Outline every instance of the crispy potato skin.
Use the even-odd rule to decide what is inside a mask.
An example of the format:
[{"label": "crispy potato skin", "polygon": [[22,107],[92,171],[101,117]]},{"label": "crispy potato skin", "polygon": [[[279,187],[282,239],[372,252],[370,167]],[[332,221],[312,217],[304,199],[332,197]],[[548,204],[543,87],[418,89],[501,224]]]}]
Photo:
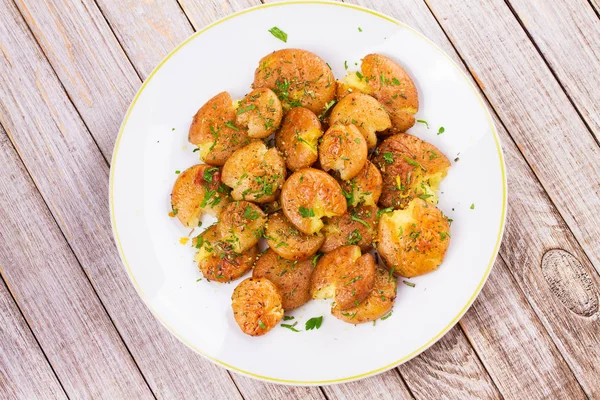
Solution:
[{"label": "crispy potato skin", "polygon": [[327,253],[346,245],[358,245],[363,252],[367,251],[372,247],[377,231],[377,207],[373,206],[359,206],[341,216],[326,219],[324,227],[321,232],[325,234],[325,239],[320,249],[323,252]]},{"label": "crispy potato skin", "polygon": [[303,107],[297,107],[290,110],[285,116],[280,130],[276,133],[275,138],[276,147],[282,154],[289,169],[293,171],[303,168],[309,167],[317,161],[318,157],[318,140],[323,134],[320,121],[316,115],[308,109]]},{"label": "crispy potato skin", "polygon": [[[281,193],[281,199],[284,215],[302,232],[310,235],[319,232],[323,226],[322,217],[330,217],[344,214],[348,208],[341,189],[337,181],[327,173],[313,168],[306,168],[294,172],[283,185]],[[301,210],[305,212],[305,216],[301,215]]]},{"label": "crispy potato skin", "polygon": [[276,254],[285,259],[290,260],[300,260],[305,259],[313,255],[319,250],[325,239],[321,233],[310,235],[305,234],[298,230],[285,216],[281,211],[270,215],[267,223],[265,235],[269,246]]},{"label": "crispy potato skin", "polygon": [[269,249],[259,257],[253,270],[253,278],[266,278],[275,284],[282,296],[282,308],[287,311],[294,309],[306,303],[311,298],[310,293],[310,285],[313,268],[311,260],[295,261],[287,260],[277,255],[272,249]]},{"label": "crispy potato skin", "polygon": [[382,215],[379,222],[377,249],[389,268],[393,268],[395,273],[405,277],[412,277],[422,275],[437,269],[442,262],[450,242],[450,227],[447,219],[437,207],[418,198],[414,198],[407,208]]},{"label": "crispy potato skin", "polygon": [[314,299],[334,298],[335,304],[341,311],[357,305],[367,297],[374,285],[375,265],[373,258],[370,254],[361,255],[359,246],[344,246],[324,255],[318,261],[312,276],[311,285],[311,294]]},{"label": "crispy potato skin", "polygon": [[252,91],[242,100],[240,101],[236,110],[236,120],[238,125],[247,128],[249,137],[254,139],[259,138],[264,138],[275,132],[280,126],[283,114],[281,102],[275,93],[271,90],[267,88],[260,88]]},{"label": "crispy potato skin", "polygon": [[236,287],[232,295],[232,308],[235,319],[241,330],[246,334],[252,336],[259,336],[263,335],[277,325],[284,315],[284,311],[282,307],[282,298],[274,283],[265,278],[247,278]]},{"label": "crispy potato skin", "polygon": [[361,204],[367,206],[375,206],[379,200],[381,195],[383,182],[381,173],[374,164],[367,160],[364,167],[360,171],[357,176],[348,181],[342,181],[341,186],[349,206],[355,207]]},{"label": "crispy potato skin", "polygon": [[267,219],[266,214],[256,205],[247,201],[237,201],[229,204],[222,213],[217,226],[218,233],[222,241],[231,245],[232,249],[237,253],[241,253],[255,246],[262,236]]},{"label": "crispy potato skin", "polygon": [[[223,242],[219,236],[216,226],[212,226],[192,240],[192,245],[198,249],[195,258],[199,268],[205,278],[211,281],[225,282],[229,282],[239,278],[252,268],[254,262],[257,254],[257,250],[256,246],[252,247],[241,254],[235,253],[232,249],[229,243]],[[201,238],[200,244],[198,244],[199,238]]]},{"label": "crispy potato skin", "polygon": [[240,149],[233,153],[223,166],[222,177],[223,182],[232,189],[231,196],[236,200],[247,200],[259,203],[266,203],[274,200],[285,180],[286,172],[285,163],[283,159],[275,148],[268,149],[262,141],[255,141]]},{"label": "crispy potato skin", "polygon": [[214,216],[218,216],[229,201],[229,190],[221,186],[221,176],[219,168],[203,164],[199,164],[191,167],[179,174],[173,186],[171,197],[171,205],[173,212],[184,226],[190,228],[197,227],[202,214],[206,213]]},{"label": "crispy potato skin", "polygon": [[337,318],[347,323],[356,324],[368,322],[376,320],[386,315],[393,307],[396,296],[396,291],[397,287],[396,278],[390,275],[384,268],[377,266],[375,275],[374,286],[367,298],[357,306],[342,311],[337,305],[332,308],[331,313]]},{"label": "crispy potato skin", "polygon": [[230,95],[226,92],[221,92],[206,102],[198,111],[194,116],[189,132],[188,137],[189,142],[199,147],[200,159],[206,163],[211,165],[222,166],[230,155],[240,148],[250,143],[245,128],[235,125],[236,117],[236,113]]},{"label": "crispy potato skin", "polygon": [[433,145],[408,134],[398,134],[390,137],[380,144],[374,153],[373,162],[381,171],[383,182],[382,193],[379,203],[382,207],[404,208],[414,197],[422,197],[433,204],[437,204],[438,198],[437,193],[441,180],[445,177],[450,166],[450,162],[444,154]]},{"label": "crispy potato skin", "polygon": [[391,121],[387,112],[381,103],[371,96],[358,92],[354,92],[341,99],[334,107],[329,117],[329,121],[330,125],[339,124],[347,125],[352,124],[356,126],[366,140],[368,148],[376,147],[377,142],[377,137],[376,132],[381,132],[391,128]]},{"label": "crispy potato skin", "polygon": [[297,49],[282,49],[274,52],[262,58],[255,72],[253,88],[270,88],[279,96],[285,111],[297,106],[303,106],[318,114],[324,109],[325,105],[335,98],[335,79],[332,72],[324,61],[315,54],[305,50]]},{"label": "crispy potato skin", "polygon": [[321,166],[325,171],[334,170],[339,173],[341,179],[348,180],[358,175],[366,163],[368,154],[368,149],[366,141],[364,137],[355,125],[342,125],[338,124],[330,127],[325,133],[319,148],[319,159]]}]

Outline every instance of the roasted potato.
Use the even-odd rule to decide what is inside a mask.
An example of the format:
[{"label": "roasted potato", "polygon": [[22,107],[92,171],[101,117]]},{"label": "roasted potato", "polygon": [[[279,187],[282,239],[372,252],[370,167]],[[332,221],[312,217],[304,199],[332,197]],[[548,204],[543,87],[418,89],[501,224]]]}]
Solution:
[{"label": "roasted potato", "polygon": [[391,121],[387,112],[381,103],[373,97],[359,92],[355,92],[348,95],[341,99],[335,106],[331,112],[329,119],[330,125],[339,124],[347,125],[352,124],[356,126],[366,140],[368,148],[376,147],[377,141],[377,137],[376,132],[381,132],[391,128]]},{"label": "roasted potato", "polygon": [[383,181],[382,193],[379,203],[382,207],[402,208],[415,197],[419,197],[433,204],[437,204],[439,184],[446,175],[451,163],[443,153],[434,146],[414,136],[407,134],[398,134],[390,137],[381,143],[374,152],[373,163],[381,170]]},{"label": "roasted potato", "polygon": [[189,130],[188,139],[192,144],[198,146],[200,159],[206,163],[211,165],[222,166],[228,158],[238,149],[249,143],[249,139],[245,128],[236,125],[236,112],[230,95],[226,92],[221,92],[204,104],[195,115]]},{"label": "roasted potato", "polygon": [[232,188],[231,195],[235,200],[247,200],[259,203],[266,203],[274,200],[285,180],[286,172],[285,163],[283,159],[275,148],[269,148],[261,141],[255,141],[238,150],[226,161],[222,171],[222,180],[228,187]]},{"label": "roasted potato", "polygon": [[344,246],[322,256],[318,261],[313,273],[311,281],[311,296],[315,299],[334,298],[336,308],[343,310],[359,305],[369,294],[374,285],[375,265],[373,258],[369,253],[362,255],[359,246]]},{"label": "roasted potato", "polygon": [[377,231],[377,207],[373,206],[360,206],[346,212],[343,216],[328,218],[325,221],[325,225],[321,231],[324,235],[325,239],[320,249],[321,251],[326,253],[346,245],[358,245],[363,252],[367,251],[372,247]]},{"label": "roasted potato", "polygon": [[179,174],[172,189],[171,198],[171,203],[172,211],[185,227],[192,228],[198,226],[201,216],[205,213],[215,216],[219,216],[224,207],[226,207],[230,198],[229,193],[229,189],[221,183],[221,174],[219,168],[202,164],[198,164],[191,167]]},{"label": "roasted potato", "polygon": [[267,221],[267,215],[256,205],[247,201],[236,201],[229,204],[222,213],[217,226],[217,230],[222,242],[229,244],[234,252],[241,253],[255,246],[263,235],[264,231],[264,227]]},{"label": "roasted potato", "polygon": [[341,184],[342,189],[350,207],[355,207],[361,204],[367,206],[375,206],[379,200],[382,190],[382,177],[377,167],[367,160],[364,167],[361,170],[358,175],[348,181],[343,181]]},{"label": "roasted potato", "polygon": [[275,253],[272,249],[269,249],[259,257],[253,270],[253,278],[266,278],[273,282],[278,289],[282,297],[282,308],[287,311],[294,309],[306,303],[311,298],[310,293],[311,276],[313,271],[313,265],[311,260],[295,261],[286,260]]},{"label": "roasted potato", "polygon": [[331,312],[336,318],[352,324],[356,324],[374,321],[384,316],[392,310],[396,296],[396,291],[397,287],[396,280],[388,271],[381,267],[377,267],[376,270],[374,284],[372,289],[367,298],[357,306],[342,310],[337,305],[332,308]]},{"label": "roasted potato", "polygon": [[319,232],[323,226],[322,218],[343,215],[347,209],[347,205],[339,184],[333,177],[323,171],[311,168],[306,168],[294,172],[283,185],[281,193],[281,199],[284,215],[302,232],[309,235]]},{"label": "roasted potato", "polygon": [[246,334],[252,336],[259,336],[263,335],[277,325],[284,315],[284,311],[282,307],[282,298],[275,284],[266,278],[247,278],[240,283],[234,290],[232,297],[232,308],[235,319],[241,330]]},{"label": "roasted potato", "polygon": [[252,247],[241,254],[234,252],[230,243],[222,241],[218,234],[217,227],[213,225],[192,240],[192,245],[198,250],[194,258],[197,263],[200,270],[206,279],[221,282],[229,282],[242,276],[251,269],[255,260],[257,254],[257,250],[256,246]]},{"label": "roasted potato", "polygon": [[281,128],[275,135],[275,141],[277,149],[282,153],[287,166],[290,170],[295,171],[299,169],[309,167],[317,161],[318,157],[318,141],[323,134],[320,121],[314,113],[308,109],[303,107],[297,107],[292,109],[284,116]]},{"label": "roasted potato", "polygon": [[414,198],[405,209],[383,214],[379,219],[377,249],[389,268],[392,268],[395,273],[405,277],[412,277],[425,274],[436,269],[442,262],[450,241],[450,228],[448,220],[437,207],[419,198]]},{"label": "roasted potato", "polygon": [[364,166],[367,160],[368,152],[367,144],[365,139],[356,126],[352,125],[342,125],[338,124],[330,127],[325,133],[319,147],[319,159],[322,169],[326,171],[333,170],[339,173],[341,179],[348,180],[356,176]]},{"label": "roasted potato", "polygon": [[275,93],[271,90],[267,88],[260,88],[252,91],[242,100],[238,104],[236,110],[236,121],[238,125],[247,128],[247,133],[250,138],[264,138],[275,132],[280,126],[283,113],[281,103]]},{"label": "roasted potato", "polygon": [[305,259],[315,254],[322,245],[325,238],[322,233],[317,233],[310,235],[305,234],[298,230],[285,216],[282,212],[277,212],[269,216],[266,228],[265,237],[270,248],[278,255],[288,260],[300,260]]},{"label": "roasted potato", "polygon": [[262,58],[255,72],[253,88],[268,88],[273,90],[278,96],[285,111],[298,106],[306,107],[316,114],[321,113],[325,106],[335,98],[335,79],[331,70],[323,60],[315,54],[305,50],[297,49],[282,49],[274,52]]},{"label": "roasted potato", "polygon": [[356,91],[371,95],[381,103],[390,115],[392,126],[391,133],[404,132],[414,125],[415,121],[414,115],[418,110],[419,106],[417,90],[411,78],[401,66],[389,58],[379,54],[369,54],[362,59],[361,68],[362,74],[351,72],[342,81],[337,83],[337,96],[341,98]]}]

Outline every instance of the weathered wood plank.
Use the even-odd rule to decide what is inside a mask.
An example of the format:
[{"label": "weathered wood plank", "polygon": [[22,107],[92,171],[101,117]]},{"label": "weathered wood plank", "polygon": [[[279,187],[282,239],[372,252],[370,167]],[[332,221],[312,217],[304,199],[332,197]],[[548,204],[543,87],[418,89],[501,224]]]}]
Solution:
[{"label": "weathered wood plank", "polygon": [[600,1],[598,0],[590,0],[590,4],[592,5],[596,12],[600,19]]},{"label": "weathered wood plank", "polygon": [[237,385],[245,400],[273,400],[288,399],[327,400],[318,386],[290,386],[267,383],[234,373],[233,377]]},{"label": "weathered wood plank", "polygon": [[367,399],[390,400],[412,399],[413,397],[401,378],[396,369],[393,369],[377,376],[368,378],[353,382],[335,385],[324,386],[322,388],[328,399]]},{"label": "weathered wood plank", "polygon": [[[198,30],[211,23],[232,13],[254,6],[262,4],[260,0],[216,0],[210,1],[178,0],[184,12],[188,17],[195,30]],[[271,1],[264,1],[265,4]]]},{"label": "weathered wood plank", "polygon": [[[13,5],[3,0],[0,28],[3,44],[0,60],[0,113],[2,121],[70,245],[89,277],[152,389],[158,397],[172,398],[189,396],[239,398],[239,393],[226,371],[206,361],[180,343],[159,324],[142,303],[125,274],[113,242],[108,215],[108,166],[43,55]],[[94,352],[84,351],[72,355],[81,358],[83,365]],[[79,23],[93,25],[82,13]],[[36,281],[22,280],[23,290]],[[118,371],[112,364],[99,362],[99,368],[109,366]],[[91,50],[76,54],[91,57]],[[52,25],[45,29],[61,29]],[[103,384],[99,374],[97,385]],[[54,66],[69,65],[65,62]],[[111,134],[117,134],[116,126]]]},{"label": "weathered wood plank", "polygon": [[[36,398],[51,399],[67,399],[65,394],[50,365],[44,355],[3,281],[0,278],[0,343],[3,343],[0,347],[0,392],[5,399],[32,399]],[[6,136],[0,127],[0,135]]]},{"label": "weathered wood plank", "polygon": [[[0,177],[0,261],[3,277],[9,284],[13,295],[69,397],[74,398],[152,398],[152,394],[89,282],[76,260],[13,148],[5,133],[0,134],[0,163],[2,170]],[[0,36],[7,37],[6,29],[10,26],[14,32],[19,32],[15,26],[0,24]],[[7,8],[2,7],[0,14],[6,15]],[[0,86],[5,87],[5,82],[0,79]]]},{"label": "weathered wood plank", "polygon": [[600,86],[598,82],[600,78],[600,20],[587,0],[554,1],[545,1],[509,0],[508,2],[556,75],[564,88],[599,142],[600,142]]},{"label": "weathered wood plank", "polygon": [[[585,399],[586,396],[556,348],[544,330],[531,309],[519,307],[515,312],[510,312],[511,303],[519,304],[526,301],[521,292],[505,284],[512,278],[503,260],[499,258],[496,263],[495,268],[481,294],[469,312],[461,321],[471,340],[486,366],[500,363],[505,364],[504,368],[496,369],[492,375],[502,394],[507,398],[517,399],[530,398],[580,399]],[[497,346],[498,341],[503,346]]]},{"label": "weathered wood plank", "polygon": [[600,149],[539,54],[504,2],[499,0],[469,3],[461,2],[451,3],[435,0],[427,0],[429,6],[444,30],[472,71],[476,75],[489,100],[570,228],[590,258],[596,270],[600,271],[600,247],[596,244],[600,233],[600,183],[596,177],[600,176]]}]

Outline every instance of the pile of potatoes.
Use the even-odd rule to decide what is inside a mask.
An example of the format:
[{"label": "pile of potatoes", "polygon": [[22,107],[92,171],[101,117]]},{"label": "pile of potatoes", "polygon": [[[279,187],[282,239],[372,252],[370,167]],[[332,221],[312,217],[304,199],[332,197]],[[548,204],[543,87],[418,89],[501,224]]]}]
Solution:
[{"label": "pile of potatoes", "polygon": [[[252,270],[252,277],[241,281],[232,294],[233,315],[243,332],[254,336],[263,335],[279,323],[285,312],[301,306],[311,299],[333,299],[331,314],[351,324],[373,321],[391,312],[396,295],[396,276],[413,277],[433,271],[441,264],[450,240],[449,221],[436,206],[438,188],[450,165],[448,158],[432,145],[404,132],[414,125],[419,102],[414,83],[403,68],[391,59],[379,54],[369,54],[363,58],[360,72],[354,72],[337,82],[329,66],[317,55],[301,49],[284,49],[270,54],[261,59],[255,73],[252,91],[240,101],[233,101],[227,92],[218,93],[197,111],[189,131],[189,141],[196,146],[202,164],[194,165],[179,175],[172,190],[172,212],[185,227],[197,227],[203,214],[215,215],[219,221],[192,240],[192,244],[197,250],[195,259],[206,280],[230,283]],[[268,247],[263,253],[258,250],[258,242],[265,239]],[[374,247],[385,265],[377,265]]]}]

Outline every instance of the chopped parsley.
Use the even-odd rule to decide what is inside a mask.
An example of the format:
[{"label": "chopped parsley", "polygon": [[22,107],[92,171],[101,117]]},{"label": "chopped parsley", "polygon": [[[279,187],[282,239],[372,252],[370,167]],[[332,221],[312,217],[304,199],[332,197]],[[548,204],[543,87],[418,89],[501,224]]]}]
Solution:
[{"label": "chopped parsley", "polygon": [[427,121],[426,120],[422,120],[418,119],[417,121],[416,119],[416,122],[421,123],[426,125],[427,129],[429,129],[429,126]]},{"label": "chopped parsley", "polygon": [[261,329],[266,329],[266,325],[264,324],[262,320],[259,319],[258,321],[258,325],[259,325]]},{"label": "chopped parsley", "polygon": [[326,104],[321,114],[318,116],[319,120],[323,120],[323,119],[329,110],[335,105],[337,101],[335,100],[331,100],[330,102],[326,103]]},{"label": "chopped parsley", "polygon": [[232,121],[228,121],[224,123],[224,126],[228,127],[233,130],[237,131],[241,130],[237,127],[236,127]]},{"label": "chopped parsley", "polygon": [[175,173],[175,174],[179,174],[182,172],[180,170],[176,170]]},{"label": "chopped parsley", "polygon": [[243,216],[246,219],[251,220],[255,220],[259,218],[260,216],[258,212],[254,210],[248,205],[245,208]]},{"label": "chopped parsley", "polygon": [[403,279],[403,283],[408,286],[411,287],[413,287],[413,289],[416,285],[417,284],[404,280]]},{"label": "chopped parsley", "polygon": [[286,33],[276,26],[275,26],[268,30],[275,38],[279,39],[284,42],[287,43],[287,39],[288,37],[287,33]]},{"label": "chopped parsley", "polygon": [[420,163],[415,160],[410,158],[407,156],[404,157],[404,158],[407,163],[416,167],[420,167],[423,171],[423,172],[427,172],[427,168],[426,170]]},{"label": "chopped parsley", "polygon": [[358,31],[361,32],[362,32],[362,31],[361,27],[358,27]]},{"label": "chopped parsley", "polygon": [[437,133],[437,135],[440,135],[444,133],[445,132],[445,128],[444,127],[440,127]]},{"label": "chopped parsley", "polygon": [[364,75],[360,73],[362,72],[356,71],[356,76],[360,79],[358,80],[362,80],[364,76],[362,76]]},{"label": "chopped parsley", "polygon": [[323,316],[319,316],[321,317],[314,317],[309,319],[305,324],[305,329],[308,330],[318,329],[320,328],[322,324]]},{"label": "chopped parsley", "polygon": [[244,107],[240,107],[236,110],[236,114],[238,115],[255,109],[257,107],[253,104],[251,104]]},{"label": "chopped parsley", "polygon": [[393,154],[390,152],[385,152],[384,151],[383,156],[384,159],[387,164],[392,164],[394,162],[393,158]]},{"label": "chopped parsley", "polygon": [[348,244],[350,245],[354,245],[358,243],[362,240],[362,236],[358,230],[356,229],[350,233],[350,234],[348,238]]},{"label": "chopped parsley", "polygon": [[380,218],[381,215],[386,213],[393,212],[394,208],[392,207],[387,207],[389,208],[382,209],[377,212],[376,217],[379,218]]},{"label": "chopped parsley", "polygon": [[371,226],[365,221],[361,219],[354,215],[351,215],[351,220],[358,222],[362,224],[369,229],[371,229]]},{"label": "chopped parsley", "polygon": [[299,212],[302,217],[305,218],[310,217],[314,217],[315,215],[314,210],[311,208],[306,208],[302,206],[299,207]]},{"label": "chopped parsley", "polygon": [[293,320],[295,318],[292,316],[284,316],[283,319],[285,321]]},{"label": "chopped parsley", "polygon": [[280,326],[284,328],[286,328],[294,332],[300,332],[299,330],[294,327],[298,324],[297,323],[296,321],[295,323],[290,325],[291,324],[281,324]]},{"label": "chopped parsley", "polygon": [[312,261],[313,268],[316,267],[317,263],[319,259],[323,254],[321,253],[317,253],[313,256]]},{"label": "chopped parsley", "polygon": [[344,67],[346,71],[348,68],[347,62],[345,59],[344,63]]},{"label": "chopped parsley", "polygon": [[385,320],[391,316],[393,312],[394,311],[390,311],[388,314],[381,318],[381,320]]},{"label": "chopped parsley", "polygon": [[470,208],[472,211],[475,207],[474,203],[472,203],[470,207]]}]

